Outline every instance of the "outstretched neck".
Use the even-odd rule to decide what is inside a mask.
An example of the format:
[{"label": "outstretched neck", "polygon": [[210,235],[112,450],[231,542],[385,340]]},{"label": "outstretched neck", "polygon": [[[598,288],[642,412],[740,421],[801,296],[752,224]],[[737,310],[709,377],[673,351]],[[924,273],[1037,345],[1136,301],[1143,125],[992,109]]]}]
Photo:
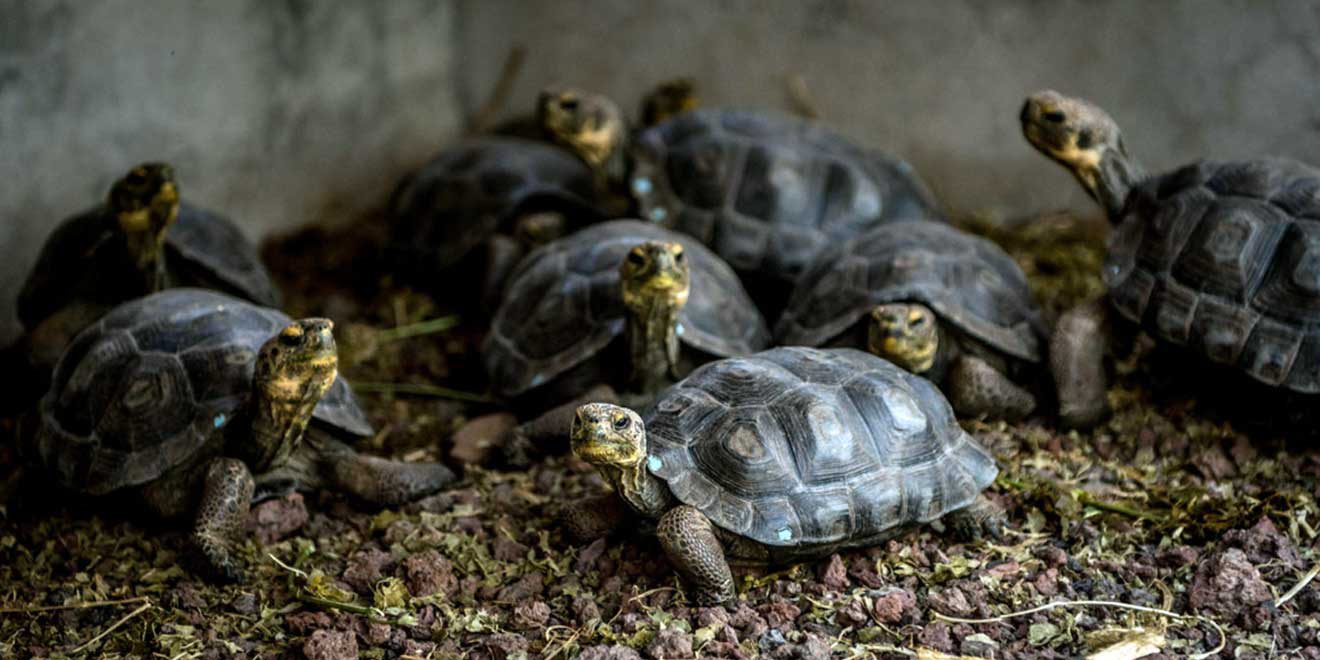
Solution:
[{"label": "outstretched neck", "polygon": [[651,392],[660,389],[679,376],[678,359],[679,355],[678,320],[680,305],[657,296],[636,301],[629,305],[628,324],[626,330],[629,345],[632,374],[632,387],[638,391]]},{"label": "outstretched neck", "polygon": [[1093,182],[1083,181],[1092,195],[1104,208],[1108,217],[1115,224],[1120,219],[1130,192],[1145,176],[1144,171],[1138,163],[1127,155],[1124,147],[1120,146],[1116,149],[1109,149],[1104,152],[1092,174]]},{"label": "outstretched neck", "polygon": [[646,469],[646,459],[632,466],[599,466],[598,469],[617,494],[633,509],[640,514],[652,518],[658,518],[673,505],[674,499],[665,483]]},{"label": "outstretched neck", "polygon": [[315,401],[284,400],[264,393],[257,387],[247,412],[249,425],[247,437],[233,437],[231,451],[246,462],[254,472],[263,472],[285,464],[303,440],[315,406]]}]

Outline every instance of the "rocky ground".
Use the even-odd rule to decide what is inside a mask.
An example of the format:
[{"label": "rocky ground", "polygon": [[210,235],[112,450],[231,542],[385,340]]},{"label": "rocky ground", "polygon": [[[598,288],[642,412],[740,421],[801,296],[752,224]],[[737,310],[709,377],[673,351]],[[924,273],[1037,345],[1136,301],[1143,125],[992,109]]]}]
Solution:
[{"label": "rocky ground", "polygon": [[[774,572],[741,573],[736,607],[702,608],[688,604],[654,539],[624,538],[578,546],[568,542],[555,517],[562,505],[604,488],[587,466],[569,457],[553,458],[524,473],[470,468],[457,488],[394,511],[364,511],[331,492],[262,503],[251,515],[246,584],[214,585],[197,572],[180,527],[139,519],[125,506],[62,500],[41,492],[37,503],[0,521],[0,657],[307,658],[671,658],[694,657],[1069,658],[1320,657],[1320,590],[1307,582],[1317,561],[1316,455],[1265,431],[1246,436],[1182,390],[1164,387],[1142,352],[1118,366],[1111,421],[1090,433],[1060,433],[1044,418],[1017,425],[970,422],[966,426],[997,455],[1003,470],[990,495],[1007,510],[1011,528],[999,543],[958,544],[936,528],[917,531],[880,546]],[[381,275],[369,255],[370,231],[306,231],[268,246],[266,256],[285,288],[292,314],[326,314],[339,320],[345,373],[357,386],[380,431],[370,449],[410,460],[440,457],[460,465],[491,451],[483,442],[510,421],[485,399],[474,353],[481,333],[473,318],[411,326],[451,311]],[[1051,311],[1097,292],[1102,227],[1064,217],[1034,219],[1025,230],[990,232],[1019,258]],[[474,417],[481,422],[456,436],[453,431]],[[3,451],[0,465],[13,466],[13,452]]]}]

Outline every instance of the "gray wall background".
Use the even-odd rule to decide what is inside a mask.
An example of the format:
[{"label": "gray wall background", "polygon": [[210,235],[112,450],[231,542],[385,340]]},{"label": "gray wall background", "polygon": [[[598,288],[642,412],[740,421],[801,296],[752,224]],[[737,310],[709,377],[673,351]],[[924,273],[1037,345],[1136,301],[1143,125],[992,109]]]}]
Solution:
[{"label": "gray wall background", "polygon": [[1199,157],[1229,158],[1269,153],[1320,162],[1320,3],[1298,1],[1216,2],[1047,2],[1039,0],[892,2],[837,0],[663,0],[648,2],[475,0],[182,2],[109,0],[0,1],[0,251],[0,339],[13,336],[12,298],[42,240],[58,220],[97,201],[119,173],[138,160],[165,159],[175,162],[185,197],[236,218],[253,238],[312,222],[344,220],[384,199],[396,178],[444,145],[485,98],[509,49],[519,43],[529,51],[507,114],[528,111],[537,89],[552,81],[608,92],[633,111],[642,93],[657,82],[678,75],[694,75],[708,105],[787,107],[786,75],[802,74],[825,120],[847,135],[905,156],[919,169],[951,210],[1011,218],[1050,208],[1092,209],[1070,177],[1029,150],[1019,135],[1015,116],[1023,95],[1042,86],[1091,97],[1105,106],[1124,127],[1130,148],[1154,170]]}]

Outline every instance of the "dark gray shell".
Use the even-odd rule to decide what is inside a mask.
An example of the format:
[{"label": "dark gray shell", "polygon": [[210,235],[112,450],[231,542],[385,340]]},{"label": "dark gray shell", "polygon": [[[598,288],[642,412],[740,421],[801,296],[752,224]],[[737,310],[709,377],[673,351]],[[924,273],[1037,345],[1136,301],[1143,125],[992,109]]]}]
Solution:
[{"label": "dark gray shell", "polygon": [[432,270],[453,266],[472,250],[496,232],[509,229],[508,225],[520,212],[538,210],[560,210],[580,225],[600,218],[594,206],[594,182],[592,172],[579,158],[562,149],[542,142],[516,138],[488,136],[468,139],[440,153],[436,158],[401,183],[391,203],[391,241],[397,251],[425,260]]},{"label": "dark gray shell", "polygon": [[1134,189],[1110,245],[1104,276],[1117,311],[1159,339],[1186,346],[1217,363],[1235,366],[1261,382],[1304,393],[1320,393],[1320,171],[1292,160],[1260,160],[1243,162],[1200,162],[1152,179]]},{"label": "dark gray shell", "polygon": [[708,109],[686,113],[641,133],[634,142],[634,169],[630,186],[643,218],[699,237],[738,271],[754,272],[783,281],[793,281],[819,249],[833,241],[846,240],[879,224],[905,219],[941,218],[931,195],[909,164],[878,152],[862,149],[817,123],[756,112]]},{"label": "dark gray shell", "polygon": [[688,236],[635,220],[617,220],[592,226],[542,247],[530,254],[510,277],[501,306],[496,313],[483,350],[487,371],[499,392],[512,398],[592,358],[624,332],[626,310],[621,297],[618,269],[628,250],[647,239],[681,242],[689,259],[691,291],[679,317],[681,342],[715,357],[742,355],[768,347],[771,333],[732,270],[709,250]]},{"label": "dark gray shell", "polygon": [[927,522],[972,503],[998,474],[993,458],[957,424],[950,405],[932,384],[875,356],[857,350],[782,347],[749,356],[708,363],[663,393],[644,414],[648,443],[648,469],[665,481],[677,499],[699,509],[720,527],[770,546],[861,545],[898,525]]},{"label": "dark gray shell", "polygon": [[1046,332],[1024,274],[1010,256],[992,242],[941,223],[911,222],[884,225],[852,240],[827,248],[815,259],[798,284],[776,329],[778,344],[821,346],[848,330],[879,303],[920,302],[932,308],[941,318],[991,347],[1022,360],[1039,363],[1043,358],[1043,338]]},{"label": "dark gray shell", "polygon": [[[66,220],[49,237],[18,298],[18,317],[29,330],[76,299],[103,305],[115,305],[127,299],[123,293],[141,285],[120,281],[137,276],[123,251],[114,220],[102,205]],[[167,230],[165,260],[169,280],[172,286],[209,288],[235,295],[265,306],[279,306],[279,295],[255,248],[232,222],[223,216],[182,202],[176,223]]]},{"label": "dark gray shell", "polygon": [[[262,344],[291,321],[285,314],[215,292],[197,289],[171,289],[118,306],[77,336],[55,369],[52,386],[41,402],[42,427],[36,442],[38,455],[61,485],[95,495],[151,481],[194,455],[215,431],[234,418],[249,398],[255,358]],[[313,423],[341,435],[370,436],[373,429],[347,383],[340,377],[315,409]]]}]

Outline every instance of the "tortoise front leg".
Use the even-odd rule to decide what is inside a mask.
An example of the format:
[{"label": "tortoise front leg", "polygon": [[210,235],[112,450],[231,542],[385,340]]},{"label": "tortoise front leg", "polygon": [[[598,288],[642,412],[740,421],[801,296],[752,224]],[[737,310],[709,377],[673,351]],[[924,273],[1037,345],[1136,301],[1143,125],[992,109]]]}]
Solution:
[{"label": "tortoise front leg", "polygon": [[621,528],[628,517],[629,510],[616,494],[610,493],[605,495],[589,498],[581,502],[570,504],[562,513],[562,521],[570,536],[579,543],[587,543],[609,535]]},{"label": "tortoise front leg", "polygon": [[1036,408],[1035,397],[982,359],[965,354],[953,364],[948,377],[948,397],[952,406],[960,417],[978,417],[983,416],[1010,421],[1016,421],[1025,417]]},{"label": "tortoise front leg", "polygon": [[376,506],[393,506],[403,504],[438,491],[457,480],[454,472],[441,463],[403,462],[359,453],[338,440],[322,437],[318,442],[320,446],[320,476],[326,487],[349,494],[358,499]]},{"label": "tortoise front leg", "polygon": [[666,512],[661,518],[656,532],[661,544],[675,569],[688,585],[696,602],[702,604],[721,604],[733,600],[736,595],[732,575],[722,547],[708,518],[697,509],[688,505],[679,505]]},{"label": "tortoise front leg", "polygon": [[1111,312],[1106,301],[1101,300],[1079,306],[1066,312],[1060,317],[1050,343],[1050,363],[1058,397],[1060,422],[1066,427],[1088,428],[1100,422],[1108,413],[1107,391],[1108,381],[1105,369],[1105,358]]},{"label": "tortoise front leg", "polygon": [[605,384],[599,384],[572,400],[550,409],[534,419],[519,425],[511,430],[497,443],[501,448],[504,465],[511,468],[525,468],[538,458],[554,453],[563,453],[567,451],[567,443],[577,408],[588,403],[618,403],[619,397],[613,388]]},{"label": "tortoise front leg", "polygon": [[232,547],[244,526],[254,490],[254,480],[246,465],[241,461],[231,458],[217,458],[207,465],[204,478],[202,495],[198,507],[192,539],[211,567],[226,580],[243,581],[243,573],[232,553]]},{"label": "tortoise front leg", "polygon": [[947,518],[948,526],[956,537],[964,541],[978,541],[986,538],[997,539],[1002,538],[1005,525],[1005,515],[1002,509],[982,493],[970,506],[949,513]]}]

